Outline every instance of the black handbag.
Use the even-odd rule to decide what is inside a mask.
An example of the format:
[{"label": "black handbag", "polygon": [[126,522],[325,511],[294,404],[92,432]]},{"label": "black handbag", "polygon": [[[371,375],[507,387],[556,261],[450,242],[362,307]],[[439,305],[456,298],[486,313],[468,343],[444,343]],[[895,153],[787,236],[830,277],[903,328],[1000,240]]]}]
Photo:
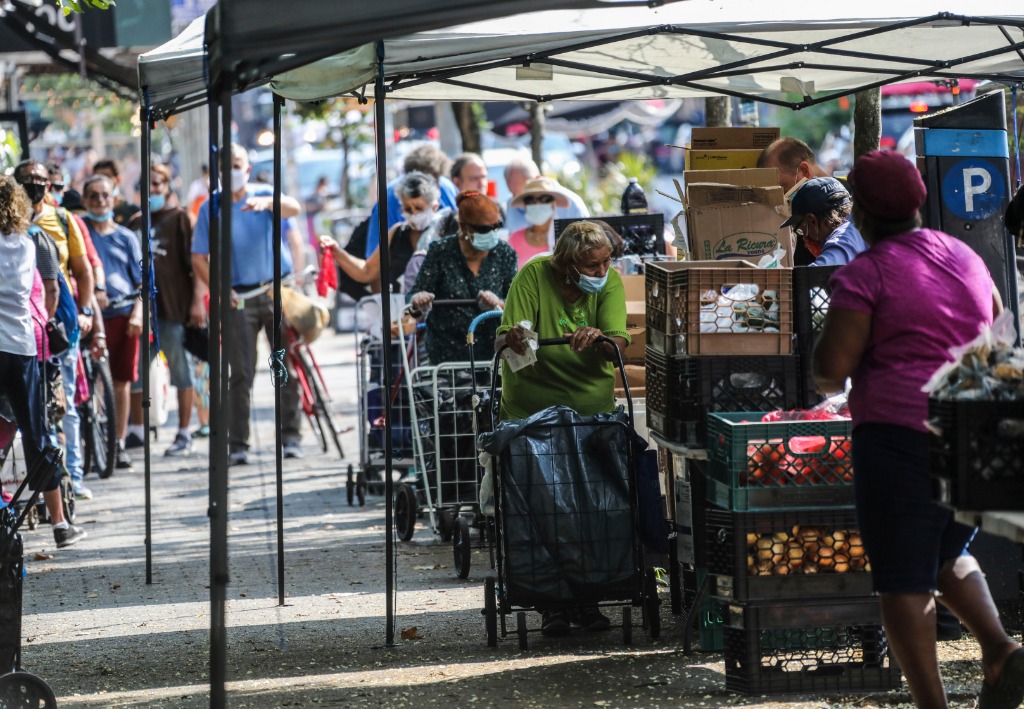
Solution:
[{"label": "black handbag", "polygon": [[45,329],[49,353],[53,356],[60,356],[67,352],[70,347],[70,343],[63,323],[56,320],[56,318],[50,318],[45,325]]},{"label": "black handbag", "polygon": [[208,327],[197,328],[186,324],[184,332],[183,343],[185,350],[200,360],[207,362],[209,361],[209,331]]}]

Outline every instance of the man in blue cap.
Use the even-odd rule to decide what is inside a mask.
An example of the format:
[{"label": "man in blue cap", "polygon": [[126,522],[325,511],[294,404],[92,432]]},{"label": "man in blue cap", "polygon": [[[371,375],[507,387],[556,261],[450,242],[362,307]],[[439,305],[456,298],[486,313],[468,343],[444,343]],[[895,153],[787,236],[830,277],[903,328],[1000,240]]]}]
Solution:
[{"label": "man in blue cap", "polygon": [[868,247],[850,219],[852,204],[850,194],[839,180],[829,177],[817,177],[803,183],[791,197],[791,216],[780,227],[792,227],[794,232],[803,242],[815,259],[811,265],[818,266],[844,265]]}]

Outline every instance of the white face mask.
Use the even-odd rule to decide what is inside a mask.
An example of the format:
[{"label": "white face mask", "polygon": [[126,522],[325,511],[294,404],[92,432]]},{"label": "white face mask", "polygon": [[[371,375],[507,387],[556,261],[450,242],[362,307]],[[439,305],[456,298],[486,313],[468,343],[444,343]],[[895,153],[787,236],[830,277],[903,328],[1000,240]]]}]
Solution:
[{"label": "white face mask", "polygon": [[525,207],[525,218],[528,223],[534,226],[539,226],[544,224],[554,216],[554,204],[532,204]]},{"label": "white face mask", "polygon": [[431,211],[423,211],[416,214],[410,214],[403,211],[403,216],[406,222],[414,229],[420,231],[424,230],[429,227],[433,219],[434,213]]},{"label": "white face mask", "polygon": [[232,192],[237,192],[244,188],[248,181],[248,177],[247,170],[243,169],[231,169],[231,186]]}]

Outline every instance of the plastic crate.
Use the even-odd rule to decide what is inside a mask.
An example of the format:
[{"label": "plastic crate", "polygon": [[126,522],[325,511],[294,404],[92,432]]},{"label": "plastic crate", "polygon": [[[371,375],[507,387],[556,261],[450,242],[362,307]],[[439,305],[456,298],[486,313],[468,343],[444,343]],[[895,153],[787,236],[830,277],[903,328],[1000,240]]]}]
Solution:
[{"label": "plastic crate", "polygon": [[805,349],[798,338],[797,356],[800,364],[800,378],[802,389],[801,397],[802,401],[801,406],[804,408],[812,408],[823,401],[825,397],[817,392],[814,382],[813,373],[813,349]]},{"label": "plastic crate", "polygon": [[811,351],[823,328],[824,318],[828,311],[830,304],[831,293],[830,278],[841,266],[804,266],[793,268],[792,286],[793,290],[794,323],[798,347],[805,351]]},{"label": "plastic crate", "polygon": [[[724,640],[723,631],[728,609],[726,601],[705,595],[698,610],[698,634],[700,649],[705,652],[722,652],[724,648]],[[703,568],[682,570],[684,593],[683,601],[686,608],[692,608],[699,585],[707,574],[707,569]]]},{"label": "plastic crate", "polygon": [[723,632],[727,690],[745,694],[822,694],[890,691],[900,688],[901,673],[889,648],[881,624],[877,598],[868,597],[840,602],[807,600],[785,604],[729,604]]},{"label": "plastic crate", "polygon": [[937,501],[964,510],[982,511],[989,510],[1024,511],[1024,401],[958,401],[929,399],[929,418],[942,433],[932,437],[931,455]]},{"label": "plastic crate", "polygon": [[758,410],[789,409],[803,406],[803,389],[799,376],[800,364],[797,356],[773,356],[761,357],[727,356],[669,357],[651,350],[647,356],[647,393],[646,398],[648,426],[669,440],[679,442],[689,447],[703,448],[707,442],[707,413]]},{"label": "plastic crate", "polygon": [[[793,318],[791,273],[789,269],[758,269],[734,267],[683,268],[669,264],[652,263],[647,268],[646,322],[648,329],[648,347],[668,355],[686,354],[695,355],[779,355],[792,353]],[[729,294],[736,294],[735,286],[744,284],[756,285],[756,295],[751,299],[730,299]],[[754,331],[724,331],[728,327],[744,327]],[[718,331],[702,332],[702,326],[720,327]],[[718,308],[729,310],[728,314],[718,313]],[[701,317],[713,319],[705,323]]]},{"label": "plastic crate", "polygon": [[765,512],[737,512],[708,508],[705,512],[706,565],[712,577],[709,589],[712,596],[738,601],[763,601],[812,597],[853,597],[872,594],[870,566],[857,527],[855,510],[851,508]]},{"label": "plastic crate", "polygon": [[708,414],[708,500],[721,507],[741,511],[787,508],[812,508],[853,505],[852,424],[851,420],[803,421],[763,423],[761,412]]}]

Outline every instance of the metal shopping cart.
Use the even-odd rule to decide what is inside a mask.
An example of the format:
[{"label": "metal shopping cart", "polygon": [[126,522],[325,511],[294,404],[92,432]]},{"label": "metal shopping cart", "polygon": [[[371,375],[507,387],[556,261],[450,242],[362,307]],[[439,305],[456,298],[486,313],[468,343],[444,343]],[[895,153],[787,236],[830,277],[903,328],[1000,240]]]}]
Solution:
[{"label": "metal shopping cart", "polygon": [[[392,469],[406,475],[413,462],[410,397],[403,373],[416,366],[421,358],[416,333],[393,340],[391,354],[391,376],[387,376],[384,365],[384,344],[380,332],[373,329],[380,324],[380,296],[369,296],[357,302],[355,321],[356,344],[357,392],[358,396],[359,468],[348,465],[346,487],[348,504],[353,505],[356,497],[362,506],[370,485],[376,486],[374,492],[383,494],[383,475],[386,467],[384,449],[385,402],[390,399],[392,406]],[[404,309],[404,296],[392,296],[392,313],[402,313]]]},{"label": "metal shopping cart", "polygon": [[[627,386],[628,411],[584,417],[564,405],[547,408],[522,421],[497,422],[497,407],[491,403],[494,431],[481,436],[481,448],[492,457],[495,501],[494,530],[496,572],[485,580],[485,621],[488,646],[497,646],[499,634],[507,636],[506,617],[515,612],[519,647],[525,649],[528,643],[527,610],[574,608],[584,604],[621,608],[623,640],[632,642],[632,608],[640,607],[644,627],[652,639],[660,634],[659,602],[654,568],[647,568],[640,538],[635,454],[644,444],[632,429],[633,409]],[[540,339],[540,346],[567,345],[565,338]],[[495,378],[504,346],[494,358]],[[621,352],[616,363],[624,376]],[[495,390],[492,386],[491,401],[496,402]]]}]

